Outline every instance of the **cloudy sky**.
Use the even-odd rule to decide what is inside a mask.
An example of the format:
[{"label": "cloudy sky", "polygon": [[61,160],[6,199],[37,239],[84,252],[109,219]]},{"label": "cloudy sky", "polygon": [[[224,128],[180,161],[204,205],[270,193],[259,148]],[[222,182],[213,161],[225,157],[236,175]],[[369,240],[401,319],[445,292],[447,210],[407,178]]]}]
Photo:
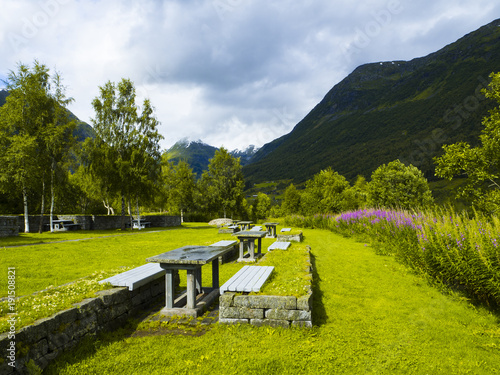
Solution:
[{"label": "cloudy sky", "polygon": [[381,61],[408,60],[431,53],[486,24],[500,17],[500,2],[488,0],[272,0],[7,0],[0,0],[0,79],[4,79],[10,70],[15,70],[18,62],[32,65],[34,58],[62,74],[68,95],[76,99],[70,108],[80,119],[89,123],[94,115],[91,102],[98,94],[98,88],[109,80],[115,82],[128,77],[135,83],[140,103],[145,96],[151,99],[161,124],[160,130],[164,137],[162,148],[168,148],[181,138],[200,139],[212,146],[243,149],[251,144],[260,146],[290,131],[322,98],[335,85],[361,64]]}]

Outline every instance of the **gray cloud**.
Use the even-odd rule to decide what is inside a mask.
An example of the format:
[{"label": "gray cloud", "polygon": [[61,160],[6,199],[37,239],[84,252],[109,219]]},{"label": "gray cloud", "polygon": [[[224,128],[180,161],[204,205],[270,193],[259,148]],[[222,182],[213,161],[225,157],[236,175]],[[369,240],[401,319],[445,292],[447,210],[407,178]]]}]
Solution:
[{"label": "gray cloud", "polygon": [[322,0],[299,2],[288,0],[267,1],[259,0],[180,0],[174,1],[84,0],[3,0],[0,18],[0,77],[4,77],[18,62],[31,63],[35,58],[61,72],[75,101],[71,108],[82,120],[90,122],[93,113],[90,103],[98,93],[98,87],[108,80],[117,81],[126,76],[135,82],[139,97],[150,97],[156,109],[165,140],[163,146],[168,147],[181,138],[201,139],[210,144],[232,148],[243,148],[250,144],[260,146],[290,131],[331,88],[359,65],[370,62],[416,58],[435,51],[496,18],[500,13],[500,6],[488,0],[428,0],[416,2],[410,0],[332,1]]}]

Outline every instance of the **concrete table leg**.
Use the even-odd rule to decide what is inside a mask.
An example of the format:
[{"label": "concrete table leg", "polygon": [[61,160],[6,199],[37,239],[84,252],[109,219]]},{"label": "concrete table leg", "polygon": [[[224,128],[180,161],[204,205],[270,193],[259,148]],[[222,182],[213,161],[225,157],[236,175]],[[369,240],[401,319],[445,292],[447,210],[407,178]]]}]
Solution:
[{"label": "concrete table leg", "polygon": [[248,242],[248,251],[250,255],[250,259],[253,260],[255,260],[255,244],[254,240],[249,239]]},{"label": "concrete table leg", "polygon": [[261,255],[261,238],[258,238],[258,247],[257,256],[260,257]]},{"label": "concrete table leg", "polygon": [[244,240],[242,239],[240,240],[239,249],[239,259],[241,259],[241,261],[244,257]]},{"label": "concrete table leg", "polygon": [[219,288],[219,264],[217,259],[212,261],[212,288],[217,289],[215,288]]},{"label": "concrete table leg", "polygon": [[187,299],[186,308],[189,309],[193,309],[195,308],[196,300],[196,279],[195,275],[196,271],[194,270],[187,270]]},{"label": "concrete table leg", "polygon": [[173,308],[174,306],[174,296],[175,292],[174,289],[174,285],[173,270],[171,269],[166,269],[165,280],[165,286],[166,308]]},{"label": "concrete table leg", "polygon": [[198,293],[202,293],[203,292],[202,287],[202,268],[200,267],[194,270],[195,274],[196,290]]}]

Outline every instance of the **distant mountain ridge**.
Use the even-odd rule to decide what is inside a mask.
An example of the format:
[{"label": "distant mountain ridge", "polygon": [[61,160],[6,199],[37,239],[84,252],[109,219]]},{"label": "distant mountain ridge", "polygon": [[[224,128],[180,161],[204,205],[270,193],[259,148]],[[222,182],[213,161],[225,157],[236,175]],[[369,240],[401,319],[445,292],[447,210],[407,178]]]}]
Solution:
[{"label": "distant mountain ridge", "polygon": [[[166,151],[167,157],[168,160],[177,163],[181,160],[186,161],[190,166],[198,179],[202,174],[206,169],[207,171],[210,159],[214,157],[215,153],[218,149],[205,143],[200,140],[196,141],[190,141],[186,138],[184,138],[175,143],[175,144]],[[242,151],[237,149],[229,152],[232,156],[240,158],[241,165],[246,165],[253,156],[257,150],[252,144],[248,148]]]},{"label": "distant mountain ridge", "polygon": [[289,133],[263,146],[244,168],[245,177],[251,182],[292,178],[297,182],[305,181],[321,170],[329,166],[351,180],[360,174],[368,178],[378,166],[396,159],[412,164],[422,169],[429,179],[434,175],[433,157],[441,153],[441,145],[463,140],[476,143],[481,127],[481,121],[494,103],[484,99],[478,90],[487,86],[489,73],[500,70],[500,20],[496,20],[432,54],[409,61],[395,61],[371,63],[360,66],[328,92],[320,103]]}]

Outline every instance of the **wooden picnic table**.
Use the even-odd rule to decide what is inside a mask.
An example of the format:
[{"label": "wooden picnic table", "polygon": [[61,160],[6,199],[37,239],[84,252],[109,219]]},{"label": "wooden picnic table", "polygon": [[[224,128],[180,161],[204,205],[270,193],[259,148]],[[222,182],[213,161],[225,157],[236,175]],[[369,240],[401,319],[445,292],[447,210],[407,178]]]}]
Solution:
[{"label": "wooden picnic table", "polygon": [[175,270],[187,270],[187,288],[186,309],[195,309],[197,293],[203,293],[202,280],[202,266],[212,261],[212,288],[218,290],[219,286],[219,263],[218,258],[233,249],[227,246],[184,246],[146,259],[147,262],[161,263],[160,265],[166,272],[165,276],[166,290],[166,309],[174,309],[179,311],[179,315],[182,315],[181,308],[174,308],[174,293],[175,295],[173,276]]},{"label": "wooden picnic table", "polygon": [[[242,231],[232,234],[240,240],[239,249],[239,256],[238,261],[246,261],[244,254],[244,250],[245,244],[249,255],[249,261],[255,261],[256,257],[260,257],[262,254],[261,250],[262,246],[261,242],[263,237],[267,235],[267,231],[257,231],[245,230],[247,231]],[[258,240],[257,253],[255,253],[255,240]]]}]

